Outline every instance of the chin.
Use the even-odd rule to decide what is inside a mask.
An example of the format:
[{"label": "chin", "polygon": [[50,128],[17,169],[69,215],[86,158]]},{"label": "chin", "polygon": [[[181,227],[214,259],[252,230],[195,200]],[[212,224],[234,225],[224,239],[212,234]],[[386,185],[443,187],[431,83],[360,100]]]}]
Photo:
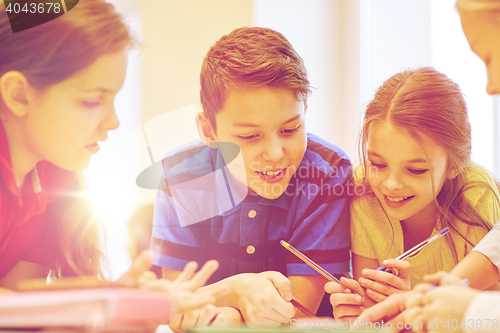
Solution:
[{"label": "chin", "polygon": [[264,193],[264,195],[260,195],[263,197],[267,199],[270,199],[271,200],[279,198],[283,193],[283,192],[278,194],[272,193]]},{"label": "chin", "polygon": [[401,221],[405,220],[414,215],[414,213],[408,213],[408,211],[402,212],[394,212],[395,208],[389,207],[384,206],[384,209],[389,217],[392,219]]},{"label": "chin", "polygon": [[57,163],[51,163],[59,167],[68,171],[76,172],[80,172],[84,170],[89,164],[90,162],[90,157],[86,159],[74,160],[69,162],[63,161],[65,162]]},{"label": "chin", "polygon": [[282,195],[286,190],[288,183],[283,184],[279,183],[272,184],[259,184],[259,186],[250,186],[250,188],[260,196],[267,199],[276,199]]}]

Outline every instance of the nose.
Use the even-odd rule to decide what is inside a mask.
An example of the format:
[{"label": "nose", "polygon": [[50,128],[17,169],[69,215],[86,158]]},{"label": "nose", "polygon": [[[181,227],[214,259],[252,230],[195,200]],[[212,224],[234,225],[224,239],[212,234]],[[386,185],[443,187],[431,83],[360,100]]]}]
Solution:
[{"label": "nose", "polygon": [[101,126],[100,124],[101,129],[108,131],[109,130],[113,130],[119,127],[120,123],[118,118],[116,114],[114,106],[111,106],[105,113],[102,120],[101,121]]},{"label": "nose", "polygon": [[500,67],[499,70],[495,71],[493,64],[491,64],[487,66],[487,85],[486,89],[487,93],[491,95],[500,94]]},{"label": "nose", "polygon": [[263,154],[263,158],[267,161],[275,163],[280,162],[284,155],[284,147],[282,142],[280,138],[279,137],[275,137],[268,140],[266,140]]},{"label": "nose", "polygon": [[403,184],[397,172],[388,172],[387,176],[383,182],[384,187],[389,191],[395,191],[403,188]]}]

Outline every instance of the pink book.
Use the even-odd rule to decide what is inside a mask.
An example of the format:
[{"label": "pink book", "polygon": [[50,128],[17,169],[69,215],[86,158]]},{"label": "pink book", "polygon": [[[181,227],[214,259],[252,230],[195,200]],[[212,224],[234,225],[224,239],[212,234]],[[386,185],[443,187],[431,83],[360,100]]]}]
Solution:
[{"label": "pink book", "polygon": [[98,332],[115,330],[136,331],[154,330],[157,325],[168,322],[172,308],[171,301],[165,293],[137,289],[115,288],[97,288],[92,289],[41,291],[0,294],[0,328],[77,328],[92,332]]}]

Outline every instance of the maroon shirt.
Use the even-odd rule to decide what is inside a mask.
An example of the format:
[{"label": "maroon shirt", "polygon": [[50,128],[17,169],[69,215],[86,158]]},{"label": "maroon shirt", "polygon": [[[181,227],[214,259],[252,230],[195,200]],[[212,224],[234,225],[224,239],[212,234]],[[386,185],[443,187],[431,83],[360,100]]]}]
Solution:
[{"label": "maroon shirt", "polygon": [[0,280],[21,260],[36,263],[52,269],[52,260],[60,255],[58,247],[51,237],[58,221],[53,221],[46,216],[47,206],[69,189],[76,181],[75,173],[57,167],[45,161],[39,162],[35,168],[27,175],[22,189],[17,188],[14,178],[12,164],[7,139],[2,125],[0,122],[0,182],[1,186],[0,199]]}]

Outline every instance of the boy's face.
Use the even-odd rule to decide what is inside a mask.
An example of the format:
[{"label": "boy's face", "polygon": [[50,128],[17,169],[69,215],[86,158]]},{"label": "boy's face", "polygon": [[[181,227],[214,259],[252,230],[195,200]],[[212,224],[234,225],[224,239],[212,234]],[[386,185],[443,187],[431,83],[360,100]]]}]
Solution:
[{"label": "boy's face", "polygon": [[278,198],[285,191],[290,180],[301,162],[306,149],[307,140],[305,125],[305,103],[297,100],[293,92],[287,89],[264,87],[260,88],[230,92],[221,111],[216,116],[217,135],[212,131],[212,139],[216,141],[235,143],[240,147],[244,162],[247,185],[260,196],[270,199]]}]

